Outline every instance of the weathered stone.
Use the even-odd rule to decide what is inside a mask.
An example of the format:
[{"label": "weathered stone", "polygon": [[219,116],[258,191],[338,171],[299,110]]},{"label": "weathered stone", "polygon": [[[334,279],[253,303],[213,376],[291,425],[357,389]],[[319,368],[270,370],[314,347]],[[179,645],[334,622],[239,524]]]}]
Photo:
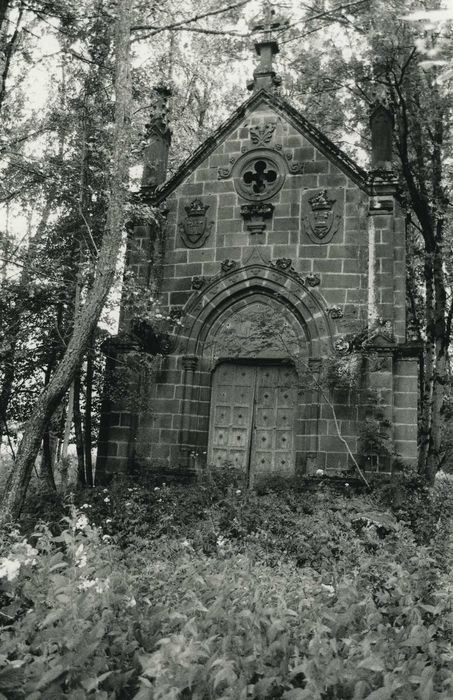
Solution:
[{"label": "weathered stone", "polygon": [[[375,172],[374,180],[272,91],[277,87],[272,60],[276,44],[261,36],[258,42],[260,63],[255,72],[253,97],[156,191],[154,204],[168,199],[171,210],[162,231],[135,221],[128,245],[128,267],[149,288],[146,293],[159,296],[160,322],[174,340],[174,347],[145,378],[137,371],[123,397],[104,402],[99,439],[98,480],[132,467],[192,470],[198,464],[232,462],[242,453],[252,473],[311,473],[322,468],[332,474],[352,463],[338,435],[330,404],[310,377],[321,376],[322,361],[344,364],[352,357],[351,332],[363,332],[366,326],[380,334],[371,338],[377,359],[361,377],[364,393],[337,388],[332,392],[333,408],[343,437],[366,470],[384,473],[391,469],[390,459],[380,454],[361,454],[360,423],[377,408],[365,389],[379,399],[385,416],[390,418],[389,443],[403,459],[413,459],[416,449],[418,359],[405,344],[406,329],[404,216],[391,183],[381,187],[382,173]],[[373,164],[384,167],[389,151],[387,120],[373,117]],[[291,363],[296,349],[305,359],[297,375]],[[272,324],[263,344],[256,340],[266,323]],[[379,318],[392,329],[388,337],[380,331]],[[130,341],[121,358],[138,351]],[[121,331],[129,331],[124,316]]]}]

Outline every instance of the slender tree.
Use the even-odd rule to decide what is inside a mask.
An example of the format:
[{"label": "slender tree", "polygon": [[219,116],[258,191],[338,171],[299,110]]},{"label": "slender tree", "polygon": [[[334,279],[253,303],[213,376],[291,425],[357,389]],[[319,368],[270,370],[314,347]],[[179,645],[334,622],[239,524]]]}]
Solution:
[{"label": "slender tree", "polygon": [[96,274],[92,288],[88,294],[84,305],[75,323],[73,332],[63,357],[50,382],[40,396],[26,425],[15,463],[7,482],[1,505],[0,523],[4,523],[18,516],[21,510],[35,460],[47,425],[55,409],[65,394],[76,372],[98,320],[114,278],[117,259],[120,249],[125,217],[124,207],[128,174],[129,140],[129,129],[131,105],[130,68],[130,54],[131,0],[118,0],[115,33],[115,117],[109,199],[106,227],[97,262]]}]

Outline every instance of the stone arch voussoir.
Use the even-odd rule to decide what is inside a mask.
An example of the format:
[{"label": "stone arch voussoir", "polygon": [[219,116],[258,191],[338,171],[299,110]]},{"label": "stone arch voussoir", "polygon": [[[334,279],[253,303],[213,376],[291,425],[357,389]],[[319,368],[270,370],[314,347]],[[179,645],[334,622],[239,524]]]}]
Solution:
[{"label": "stone arch voussoir", "polygon": [[332,348],[333,329],[324,304],[317,293],[307,288],[301,279],[280,269],[254,264],[230,272],[226,275],[216,278],[188,302],[186,309],[184,329],[181,333],[178,344],[183,354],[199,356],[203,354],[203,344],[213,325],[229,306],[233,307],[242,299],[252,298],[257,299],[257,295],[268,296],[285,306],[295,317],[304,329],[312,357],[321,357]]}]

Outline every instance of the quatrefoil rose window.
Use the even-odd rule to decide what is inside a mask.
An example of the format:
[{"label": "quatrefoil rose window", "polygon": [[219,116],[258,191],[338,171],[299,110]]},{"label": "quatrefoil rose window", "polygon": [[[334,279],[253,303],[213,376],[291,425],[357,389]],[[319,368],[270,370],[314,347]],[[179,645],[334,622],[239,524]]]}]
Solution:
[{"label": "quatrefoil rose window", "polygon": [[254,201],[259,201],[268,199],[277,193],[283,185],[284,177],[282,169],[277,159],[267,154],[255,154],[249,155],[243,162],[237,173],[235,180],[235,186],[238,193],[246,199]]}]

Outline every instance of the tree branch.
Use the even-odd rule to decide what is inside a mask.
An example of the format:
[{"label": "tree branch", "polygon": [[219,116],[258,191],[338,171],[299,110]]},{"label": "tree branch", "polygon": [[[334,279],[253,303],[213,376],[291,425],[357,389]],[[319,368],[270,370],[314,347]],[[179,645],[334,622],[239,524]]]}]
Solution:
[{"label": "tree branch", "polygon": [[131,27],[131,31],[153,30],[149,36],[152,36],[163,31],[176,29],[188,24],[196,22],[202,19],[224,13],[230,10],[238,8],[248,4],[251,0],[241,0],[241,2],[236,3],[227,7],[202,13],[191,18],[189,18],[160,27],[152,25],[136,25]]}]

